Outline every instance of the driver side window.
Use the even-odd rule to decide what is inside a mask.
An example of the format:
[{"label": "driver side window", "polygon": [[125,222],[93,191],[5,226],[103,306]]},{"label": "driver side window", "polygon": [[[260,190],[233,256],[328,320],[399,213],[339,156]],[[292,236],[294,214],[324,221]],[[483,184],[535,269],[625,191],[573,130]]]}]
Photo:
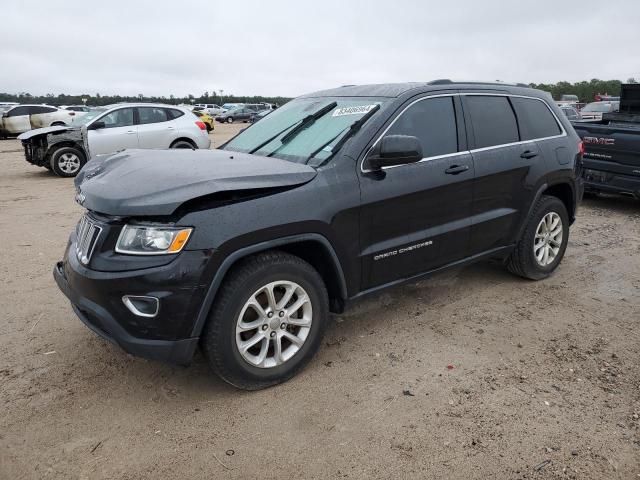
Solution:
[{"label": "driver side window", "polygon": [[104,128],[112,128],[130,126],[134,125],[134,112],[132,108],[122,108],[114,111],[106,115],[98,120],[104,122],[105,126]]},{"label": "driver side window", "polygon": [[400,115],[385,135],[405,135],[417,137],[421,144],[424,158],[454,153],[458,152],[458,141],[455,110],[452,96],[429,98],[416,102]]}]

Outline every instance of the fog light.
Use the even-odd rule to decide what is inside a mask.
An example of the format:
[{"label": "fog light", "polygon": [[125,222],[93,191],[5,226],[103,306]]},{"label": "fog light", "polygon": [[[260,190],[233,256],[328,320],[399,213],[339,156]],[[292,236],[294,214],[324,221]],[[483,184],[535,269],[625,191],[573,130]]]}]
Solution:
[{"label": "fog light", "polygon": [[123,304],[135,315],[143,317],[154,317],[158,314],[159,308],[159,299],[151,296],[138,296],[126,295],[122,297]]}]

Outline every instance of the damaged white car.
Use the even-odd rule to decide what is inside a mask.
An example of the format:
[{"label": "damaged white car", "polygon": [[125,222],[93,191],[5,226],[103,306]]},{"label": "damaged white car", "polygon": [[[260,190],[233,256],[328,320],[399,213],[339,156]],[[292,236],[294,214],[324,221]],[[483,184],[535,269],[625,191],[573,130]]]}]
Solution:
[{"label": "damaged white car", "polygon": [[18,105],[5,109],[2,113],[2,117],[0,123],[0,135],[4,136],[20,134],[36,128],[42,128],[52,126],[63,126],[71,124],[77,112],[61,109],[48,105],[28,105]]}]

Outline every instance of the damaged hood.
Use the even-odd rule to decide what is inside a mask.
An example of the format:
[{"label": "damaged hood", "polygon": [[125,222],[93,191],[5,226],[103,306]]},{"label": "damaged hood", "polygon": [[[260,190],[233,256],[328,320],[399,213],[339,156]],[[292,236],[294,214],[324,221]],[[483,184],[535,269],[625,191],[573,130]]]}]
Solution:
[{"label": "damaged hood", "polygon": [[20,140],[24,141],[39,135],[44,135],[52,133],[73,130],[78,130],[81,128],[76,126],[72,127],[68,126],[53,126],[49,127],[41,128],[30,130],[21,134],[17,138]]},{"label": "damaged hood", "polygon": [[301,185],[311,180],[317,175],[312,167],[279,159],[221,150],[199,150],[173,149],[169,150],[127,150],[115,154],[96,157],[86,164],[75,179],[77,192],[76,200],[87,209],[110,215],[121,216],[151,216],[172,214],[183,202],[216,193],[238,190],[254,190]]}]

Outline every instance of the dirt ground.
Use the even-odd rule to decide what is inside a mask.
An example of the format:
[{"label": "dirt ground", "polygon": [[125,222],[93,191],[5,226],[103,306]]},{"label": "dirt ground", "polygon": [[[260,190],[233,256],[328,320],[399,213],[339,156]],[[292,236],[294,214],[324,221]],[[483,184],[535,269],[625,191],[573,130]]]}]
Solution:
[{"label": "dirt ground", "polygon": [[[46,170],[26,164],[17,140],[0,141],[0,228],[3,244],[0,268],[0,479],[185,479],[308,478],[621,479],[640,478],[640,202],[628,198],[602,197],[585,201],[571,231],[570,244],[561,267],[551,279],[535,283],[515,278],[496,265],[486,263],[454,271],[363,300],[343,315],[334,317],[323,347],[307,369],[287,384],[252,394],[236,390],[212,376],[200,355],[188,369],[132,358],[81,325],[52,279],[52,271],[82,210],[74,202],[73,180],[57,178]],[[241,126],[222,125],[213,136],[218,144]]]}]

